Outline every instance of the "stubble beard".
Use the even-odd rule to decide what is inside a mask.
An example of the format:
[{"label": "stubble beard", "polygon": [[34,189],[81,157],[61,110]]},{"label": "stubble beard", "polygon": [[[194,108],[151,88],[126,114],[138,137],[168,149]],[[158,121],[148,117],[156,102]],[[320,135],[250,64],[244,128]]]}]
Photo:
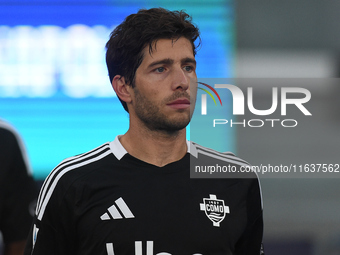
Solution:
[{"label": "stubble beard", "polygon": [[[135,90],[135,112],[137,116],[145,125],[149,130],[153,131],[157,131],[164,132],[168,134],[173,134],[185,128],[189,124],[191,117],[191,111],[186,113],[178,114],[178,117],[169,119],[169,117],[160,111],[160,106],[157,106],[157,104],[151,101],[140,93],[136,87]],[[174,93],[171,97],[165,99],[160,105],[166,105],[166,103],[170,102],[179,98],[184,97],[190,99],[189,95],[185,92],[178,91]]]}]

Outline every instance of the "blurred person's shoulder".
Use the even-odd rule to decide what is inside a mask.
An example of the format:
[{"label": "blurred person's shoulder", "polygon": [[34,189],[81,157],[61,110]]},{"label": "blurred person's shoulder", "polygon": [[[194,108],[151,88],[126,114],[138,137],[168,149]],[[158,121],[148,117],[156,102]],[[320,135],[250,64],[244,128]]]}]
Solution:
[{"label": "blurred person's shoulder", "polygon": [[19,134],[12,124],[4,120],[0,119],[0,147],[2,148],[6,146],[8,146],[12,144],[17,140],[20,140],[20,138]]},{"label": "blurred person's shoulder", "polygon": [[[19,133],[15,127],[7,121],[0,119],[0,161],[2,166],[1,169],[2,172],[9,169],[18,162],[19,158],[26,157],[25,152],[26,154],[23,141]],[[28,170],[28,164],[26,167]]]}]

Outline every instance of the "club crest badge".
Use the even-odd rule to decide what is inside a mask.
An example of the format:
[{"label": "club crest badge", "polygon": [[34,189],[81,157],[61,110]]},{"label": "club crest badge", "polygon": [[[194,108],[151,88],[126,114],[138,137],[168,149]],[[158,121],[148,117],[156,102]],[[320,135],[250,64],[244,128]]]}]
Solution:
[{"label": "club crest badge", "polygon": [[213,226],[218,227],[219,227],[221,222],[224,220],[226,213],[230,213],[229,208],[229,207],[225,205],[223,200],[217,199],[216,195],[214,195],[210,194],[210,198],[203,198],[203,203],[200,203],[200,209],[201,211],[205,211],[206,216],[213,222]]}]

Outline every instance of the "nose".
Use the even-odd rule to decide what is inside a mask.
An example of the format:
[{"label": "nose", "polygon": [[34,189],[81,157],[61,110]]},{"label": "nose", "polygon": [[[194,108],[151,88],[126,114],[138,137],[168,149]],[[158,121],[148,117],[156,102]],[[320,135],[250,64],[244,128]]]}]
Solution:
[{"label": "nose", "polygon": [[190,82],[190,78],[189,78],[187,73],[181,68],[177,68],[173,74],[174,75],[173,79],[173,83],[172,86],[173,90],[179,90],[177,89],[183,90],[187,90],[189,87]]}]

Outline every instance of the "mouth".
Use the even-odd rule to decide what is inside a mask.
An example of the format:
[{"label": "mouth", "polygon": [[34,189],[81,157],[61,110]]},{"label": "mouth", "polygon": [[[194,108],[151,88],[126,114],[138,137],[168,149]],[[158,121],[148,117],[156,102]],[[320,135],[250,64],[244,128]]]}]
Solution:
[{"label": "mouth", "polygon": [[169,106],[176,109],[185,109],[189,107],[190,107],[190,100],[189,100],[185,98],[179,98],[181,99],[177,99],[167,104]]}]

